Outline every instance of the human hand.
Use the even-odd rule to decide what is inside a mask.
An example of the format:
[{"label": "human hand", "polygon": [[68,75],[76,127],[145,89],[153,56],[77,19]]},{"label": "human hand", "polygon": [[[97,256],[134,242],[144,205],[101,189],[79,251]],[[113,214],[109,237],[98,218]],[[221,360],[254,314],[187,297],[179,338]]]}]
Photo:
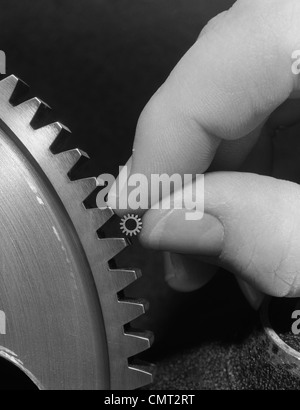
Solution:
[{"label": "human hand", "polygon": [[[194,290],[204,285],[214,274],[217,266],[222,266],[236,275],[242,284],[247,283],[262,293],[277,296],[300,297],[300,187],[296,182],[300,182],[299,143],[296,138],[300,128],[300,102],[296,98],[300,89],[299,77],[292,72],[293,52],[300,49],[300,2],[296,0],[238,0],[231,9],[214,18],[202,32],[199,39],[178,64],[165,83],[148,103],[138,122],[131,165],[131,174],[143,174],[150,180],[151,174],[205,174],[204,217],[198,221],[185,221],[185,210],[150,209],[144,214],[141,241],[145,246],[166,252],[166,279],[173,288],[184,291]],[[258,292],[253,293],[248,286],[242,286],[255,306],[260,299]],[[131,210],[119,210],[118,214],[125,214]]]}]

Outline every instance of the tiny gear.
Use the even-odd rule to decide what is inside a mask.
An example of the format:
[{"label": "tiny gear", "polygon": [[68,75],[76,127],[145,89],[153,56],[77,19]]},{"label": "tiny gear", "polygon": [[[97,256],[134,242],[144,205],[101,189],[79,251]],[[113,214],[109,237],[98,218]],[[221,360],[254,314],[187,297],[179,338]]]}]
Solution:
[{"label": "tiny gear", "polygon": [[[141,218],[137,215],[132,214],[128,214],[122,218],[120,225],[122,233],[126,234],[128,236],[135,236],[139,234],[141,232],[142,228],[142,222]],[[132,221],[135,225],[135,226],[132,230],[129,226],[130,221],[131,223]]]}]

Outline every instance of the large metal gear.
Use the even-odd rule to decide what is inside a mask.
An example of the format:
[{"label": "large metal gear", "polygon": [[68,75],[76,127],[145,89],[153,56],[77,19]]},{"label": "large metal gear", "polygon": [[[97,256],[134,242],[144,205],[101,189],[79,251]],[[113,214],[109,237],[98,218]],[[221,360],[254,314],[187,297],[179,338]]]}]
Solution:
[{"label": "large metal gear", "polygon": [[0,264],[0,310],[5,312],[7,324],[6,335],[0,335],[0,356],[22,369],[39,389],[134,389],[152,382],[151,367],[135,365],[132,357],[150,347],[151,334],[131,330],[128,324],[145,312],[146,307],[143,302],[124,299],[122,291],[139,277],[139,271],[114,269],[110,261],[128,245],[124,238],[98,238],[97,232],[113,215],[112,210],[86,209],[83,202],[97,187],[96,178],[71,181],[69,177],[71,170],[85,154],[78,149],[57,153],[53,150],[55,140],[68,130],[58,122],[40,128],[36,127],[38,117],[45,104],[36,98],[17,104],[25,84],[13,75],[0,81],[0,235],[1,241]]}]

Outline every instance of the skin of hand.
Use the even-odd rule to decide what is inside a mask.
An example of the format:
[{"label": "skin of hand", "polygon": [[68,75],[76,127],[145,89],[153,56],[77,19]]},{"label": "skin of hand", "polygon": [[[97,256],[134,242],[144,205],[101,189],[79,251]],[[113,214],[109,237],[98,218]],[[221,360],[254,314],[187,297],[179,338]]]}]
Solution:
[{"label": "skin of hand", "polygon": [[[140,117],[137,127],[130,173],[145,174],[150,181],[151,174],[205,174],[204,217],[198,221],[185,221],[185,210],[175,209],[170,210],[150,209],[143,215],[143,228],[140,238],[145,246],[165,252],[166,280],[175,290],[190,291],[200,288],[213,276],[220,265],[235,274],[252,305],[257,308],[263,294],[281,297],[300,297],[300,167],[299,163],[300,145],[300,103],[297,98],[300,88],[299,76],[292,72],[293,52],[300,49],[300,2],[296,0],[238,0],[231,9],[222,13],[209,22],[196,42],[177,65],[167,80],[150,100]],[[118,210],[121,216],[131,210]]]}]

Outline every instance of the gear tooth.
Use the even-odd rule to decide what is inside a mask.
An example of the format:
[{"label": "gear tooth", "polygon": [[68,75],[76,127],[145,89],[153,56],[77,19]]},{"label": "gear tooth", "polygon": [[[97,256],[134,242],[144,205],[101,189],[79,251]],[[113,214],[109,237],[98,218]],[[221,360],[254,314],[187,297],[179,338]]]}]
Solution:
[{"label": "gear tooth", "polygon": [[9,101],[12,106],[16,106],[20,104],[25,101],[28,97],[30,89],[29,85],[20,79],[19,78],[13,93]]},{"label": "gear tooth", "polygon": [[63,146],[64,141],[72,134],[69,128],[59,122],[55,122],[43,128],[51,130],[53,133],[54,138],[50,142],[49,146],[52,153],[56,154],[60,153],[64,151]]},{"label": "gear tooth", "polygon": [[73,182],[76,184],[77,196],[80,197],[80,201],[83,202],[97,187],[97,179],[93,177],[89,178],[88,178],[76,180]]},{"label": "gear tooth", "polygon": [[143,352],[144,351],[148,349],[152,346],[154,340],[154,336],[152,332],[148,331],[144,331],[130,330],[130,331],[125,333],[123,338],[125,353],[126,357],[131,357]]},{"label": "gear tooth", "polygon": [[108,262],[116,256],[121,252],[128,246],[129,246],[129,242],[124,238],[107,238],[103,239],[99,239],[99,241],[101,245],[101,249],[103,249],[103,255],[105,255],[105,261]]},{"label": "gear tooth", "polygon": [[15,106],[19,104],[24,101],[29,93],[29,86],[25,82],[13,75],[11,75],[0,81],[0,91],[1,95],[5,89],[6,97],[9,101],[9,103],[13,106]]},{"label": "gear tooth", "polygon": [[[54,122],[56,123],[53,123],[38,129],[34,131],[35,133],[35,137],[38,141],[39,143],[39,147],[43,147],[45,149],[43,150],[48,150],[50,146],[54,143],[60,134],[65,132],[67,129],[64,125],[58,122]],[[32,143],[36,143],[35,141]]]},{"label": "gear tooth", "polygon": [[28,124],[33,128],[38,128],[39,117],[43,116],[45,111],[50,110],[50,107],[40,99],[35,97],[22,103],[18,105],[14,108],[15,115],[22,119],[23,123]]},{"label": "gear tooth", "polygon": [[[111,383],[111,390],[134,390],[144,386],[152,383],[153,381],[152,373],[155,367],[150,365],[145,365],[141,362],[128,365],[127,360],[122,360],[115,365],[113,371],[113,375]],[[121,377],[113,376],[116,374],[122,375]],[[121,378],[122,382],[119,382]]]},{"label": "gear tooth", "polygon": [[143,300],[121,300],[123,301],[119,301],[119,305],[120,309],[118,310],[119,320],[123,325],[127,324],[131,322],[147,312],[148,308],[149,308],[149,304],[147,301]]},{"label": "gear tooth", "polygon": [[131,284],[140,278],[141,278],[142,274],[140,270],[138,269],[131,270],[119,269],[112,269],[114,270],[110,270],[110,275],[112,279],[114,291],[117,293],[123,290]]},{"label": "gear tooth", "polygon": [[128,370],[128,376],[127,380],[128,386],[127,384],[127,389],[136,389],[150,384],[153,383],[153,375],[155,370],[155,366],[150,364],[145,364],[142,362],[138,362],[135,364],[129,365]]},{"label": "gear tooth", "polygon": [[89,156],[83,151],[79,149],[72,149],[72,150],[61,152],[63,153],[56,154],[59,159],[62,166],[64,166],[64,171],[66,174],[70,174],[76,165],[77,166],[78,166],[80,161],[89,159]]},{"label": "gear tooth", "polygon": [[113,217],[114,213],[112,209],[108,207],[104,209],[94,208],[90,209],[86,209],[86,211],[90,218],[92,222],[92,224],[95,228],[96,231],[100,228]]},{"label": "gear tooth", "polygon": [[19,83],[23,83],[20,79],[13,75],[10,75],[0,81],[0,92],[1,100],[5,100],[10,102],[13,95],[17,90],[17,87]]}]

